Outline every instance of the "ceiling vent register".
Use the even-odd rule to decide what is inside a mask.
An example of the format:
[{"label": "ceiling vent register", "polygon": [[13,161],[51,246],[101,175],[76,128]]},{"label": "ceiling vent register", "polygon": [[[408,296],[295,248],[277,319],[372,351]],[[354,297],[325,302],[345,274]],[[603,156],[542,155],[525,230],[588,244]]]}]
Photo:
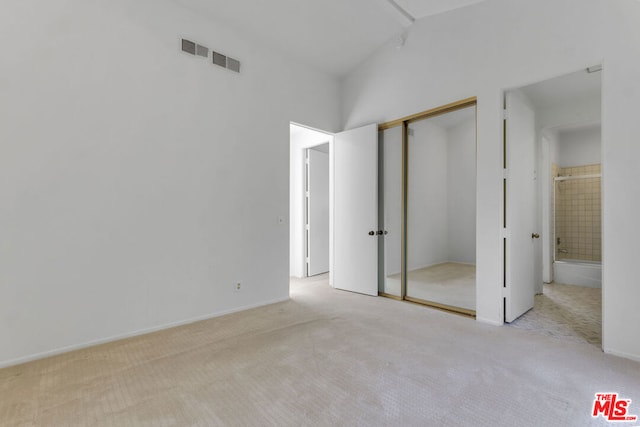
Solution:
[{"label": "ceiling vent register", "polygon": [[[240,73],[241,62],[237,60],[220,53],[212,50],[211,52],[212,64],[228,69],[237,73]],[[195,56],[209,57],[209,48],[206,47],[186,39],[182,39],[182,51]]]}]

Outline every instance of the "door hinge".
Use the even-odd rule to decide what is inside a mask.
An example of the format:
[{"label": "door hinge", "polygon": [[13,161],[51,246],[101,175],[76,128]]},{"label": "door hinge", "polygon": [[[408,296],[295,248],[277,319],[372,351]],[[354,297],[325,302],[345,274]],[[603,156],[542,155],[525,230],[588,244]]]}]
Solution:
[{"label": "door hinge", "polygon": [[508,111],[507,109],[503,109],[503,114],[502,112],[503,120],[507,120],[508,118]]},{"label": "door hinge", "polygon": [[503,169],[502,171],[502,175],[503,179],[508,179],[508,174],[509,176],[508,169]]},{"label": "door hinge", "polygon": [[501,231],[501,238],[507,238],[508,236],[508,229],[506,228],[502,228]]},{"label": "door hinge", "polygon": [[504,298],[508,298],[509,296],[509,288],[506,286],[501,288],[501,297]]}]

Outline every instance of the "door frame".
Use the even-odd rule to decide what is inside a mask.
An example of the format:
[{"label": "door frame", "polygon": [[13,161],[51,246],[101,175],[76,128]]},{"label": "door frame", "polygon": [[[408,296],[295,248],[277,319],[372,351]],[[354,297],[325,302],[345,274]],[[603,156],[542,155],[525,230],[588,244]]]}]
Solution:
[{"label": "door frame", "polygon": [[[502,149],[500,151],[500,164],[502,169],[506,169],[506,126],[504,118],[504,100],[507,92],[525,87],[534,84],[544,82],[595,66],[592,64],[581,68],[567,71],[509,87],[504,87],[500,90],[501,108],[501,116],[503,127]],[[601,195],[602,193],[601,217],[602,226],[601,233],[601,241],[602,249],[605,245],[606,231],[604,225],[604,217],[606,198],[604,192],[604,184],[606,167],[605,162],[606,157],[605,154],[606,143],[603,132],[601,139]],[[602,115],[602,108],[605,90],[604,79],[605,69],[603,60],[597,64],[602,68],[597,72],[601,73],[601,81],[600,86],[601,100],[600,123],[603,124]],[[601,348],[605,350],[605,304],[602,304],[601,313]],[[501,225],[506,221],[506,180],[503,178],[503,196],[502,200],[503,204],[501,211]],[[602,299],[604,300],[605,290],[605,254],[603,249],[602,253],[601,269],[602,273],[601,288]],[[501,257],[503,280],[506,280],[506,259],[507,255],[506,246],[506,242],[501,247],[502,256]],[[502,321],[498,324],[505,324],[504,320],[506,309],[504,301],[504,294],[500,293],[501,302],[500,307],[501,311],[500,318]],[[542,197],[544,197],[543,193],[539,191],[540,203],[540,208],[543,209]],[[536,157],[536,162],[543,162],[544,160],[542,155]],[[543,261],[541,261],[539,266],[542,274]],[[538,138],[536,142],[542,144],[541,138]],[[501,238],[502,243],[507,241]],[[553,270],[550,277],[553,279]]]},{"label": "door frame", "polygon": [[[305,157],[306,149],[329,143],[329,154],[330,230],[330,262],[329,266],[331,275],[333,252],[332,235],[333,207],[333,180],[332,171],[333,133],[290,121],[290,126],[301,128],[317,134],[318,140],[313,140],[297,143],[290,137],[289,148],[290,162],[289,181],[290,239],[289,243],[290,275],[301,278],[306,277],[306,260],[305,211]],[[296,187],[295,183],[299,183],[299,188]]]}]

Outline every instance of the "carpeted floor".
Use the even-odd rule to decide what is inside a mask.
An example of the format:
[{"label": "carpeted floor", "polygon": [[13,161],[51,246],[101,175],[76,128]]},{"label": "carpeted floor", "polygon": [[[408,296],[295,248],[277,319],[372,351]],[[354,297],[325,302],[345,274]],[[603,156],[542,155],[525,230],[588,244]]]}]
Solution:
[{"label": "carpeted floor", "polygon": [[[476,311],[475,294],[475,265],[447,262],[424,268],[409,271],[407,277],[407,296],[423,300]],[[398,296],[400,292],[400,273],[388,277],[386,283],[388,289],[387,293]]]},{"label": "carpeted floor", "polygon": [[543,294],[535,296],[534,308],[512,323],[511,326],[532,331],[556,338],[591,344],[601,349],[602,340],[601,336],[602,320],[601,289],[580,286],[550,283],[543,286]]},{"label": "carpeted floor", "polygon": [[251,310],[0,370],[0,425],[7,426],[377,426],[565,426],[609,425],[604,419],[590,417],[595,392],[615,392],[633,401],[629,412],[640,415],[640,363],[608,355],[591,345],[559,340],[529,331],[482,324],[471,319],[386,298],[370,297],[332,289],[324,277],[292,281],[290,301]]}]

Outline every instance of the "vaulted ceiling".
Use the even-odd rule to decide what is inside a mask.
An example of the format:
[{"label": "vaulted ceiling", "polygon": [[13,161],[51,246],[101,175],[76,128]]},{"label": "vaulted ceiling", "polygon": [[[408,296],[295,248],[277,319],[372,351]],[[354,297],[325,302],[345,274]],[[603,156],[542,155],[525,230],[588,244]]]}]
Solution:
[{"label": "vaulted ceiling", "polygon": [[384,43],[402,34],[413,20],[463,7],[484,0],[232,0],[173,0],[183,6],[210,17],[254,39],[258,39],[312,66],[339,76],[351,70]]}]

